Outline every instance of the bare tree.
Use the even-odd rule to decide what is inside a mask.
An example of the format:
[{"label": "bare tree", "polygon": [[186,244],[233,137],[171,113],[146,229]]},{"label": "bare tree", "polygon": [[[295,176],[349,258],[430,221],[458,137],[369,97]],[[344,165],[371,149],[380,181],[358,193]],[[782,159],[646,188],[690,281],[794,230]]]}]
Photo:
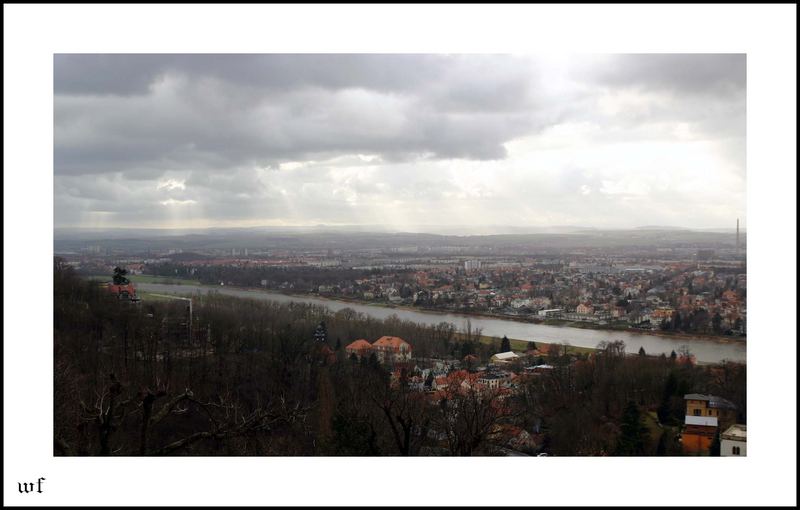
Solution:
[{"label": "bare tree", "polygon": [[456,378],[450,382],[445,390],[445,396],[439,402],[439,418],[436,425],[446,433],[449,449],[452,455],[470,456],[483,445],[491,431],[501,418],[509,414],[509,410],[499,390],[479,387],[474,384],[465,383]]}]

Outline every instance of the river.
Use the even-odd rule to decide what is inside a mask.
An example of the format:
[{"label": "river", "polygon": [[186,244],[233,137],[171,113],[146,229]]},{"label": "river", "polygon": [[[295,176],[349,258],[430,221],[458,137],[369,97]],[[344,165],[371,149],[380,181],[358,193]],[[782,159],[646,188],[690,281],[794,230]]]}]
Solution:
[{"label": "river", "polygon": [[716,363],[724,360],[746,362],[746,342],[741,340],[713,339],[686,336],[676,337],[646,334],[629,331],[615,331],[526,323],[508,319],[491,318],[440,312],[421,311],[347,302],[316,297],[292,296],[261,290],[250,290],[228,287],[142,283],[138,283],[137,288],[143,291],[186,295],[214,291],[231,296],[280,302],[302,302],[325,306],[334,312],[347,308],[381,320],[395,314],[401,319],[432,325],[445,321],[461,329],[469,318],[473,328],[480,328],[485,335],[548,343],[567,343],[574,346],[594,348],[602,341],[624,340],[627,352],[636,353],[642,346],[648,354],[678,352],[682,346],[686,345],[699,363]]}]

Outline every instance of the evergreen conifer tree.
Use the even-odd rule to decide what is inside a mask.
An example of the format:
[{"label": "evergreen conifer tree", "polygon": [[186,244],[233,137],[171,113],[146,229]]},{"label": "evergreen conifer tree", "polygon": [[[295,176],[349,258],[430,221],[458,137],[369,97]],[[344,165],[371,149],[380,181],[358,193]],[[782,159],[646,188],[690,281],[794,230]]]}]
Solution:
[{"label": "evergreen conifer tree", "polygon": [[640,456],[644,454],[647,436],[647,428],[642,424],[640,412],[637,405],[633,401],[629,401],[623,413],[621,428],[621,434],[618,440],[617,447],[615,454],[622,456]]}]

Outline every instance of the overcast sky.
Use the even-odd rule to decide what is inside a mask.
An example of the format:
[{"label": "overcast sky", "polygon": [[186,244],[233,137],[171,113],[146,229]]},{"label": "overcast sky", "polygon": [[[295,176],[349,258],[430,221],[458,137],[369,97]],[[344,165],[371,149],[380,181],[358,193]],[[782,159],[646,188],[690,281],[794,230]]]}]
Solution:
[{"label": "overcast sky", "polygon": [[59,55],[54,56],[55,227],[175,227],[381,224],[403,230],[424,230],[424,225],[505,225],[528,228],[561,225],[620,228],[648,225],[667,225],[693,228],[734,227],[737,216],[745,223],[746,167],[746,59],[744,55],[595,55],[567,56],[456,55]]}]

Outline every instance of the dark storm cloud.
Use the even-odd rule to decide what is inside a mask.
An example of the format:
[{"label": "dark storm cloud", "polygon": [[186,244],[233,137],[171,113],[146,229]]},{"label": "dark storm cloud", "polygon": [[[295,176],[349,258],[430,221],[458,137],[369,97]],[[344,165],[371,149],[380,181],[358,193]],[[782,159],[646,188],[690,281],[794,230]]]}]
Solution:
[{"label": "dark storm cloud", "polygon": [[483,66],[487,72],[497,67],[492,57],[446,57],[433,55],[353,54],[286,54],[264,55],[230,54],[135,54],[127,55],[57,54],[54,59],[56,80],[55,89],[56,94],[91,95],[109,94],[118,95],[148,94],[151,84],[167,74],[196,78],[212,78],[265,90],[289,90],[304,87],[313,87],[333,90],[352,87],[359,87],[382,91],[402,91],[413,90],[442,78],[455,66]]},{"label": "dark storm cloud", "polygon": [[444,158],[493,159],[505,157],[504,142],[533,130],[537,123],[531,108],[530,92],[534,77],[529,62],[508,56],[338,55],[57,55],[55,59],[56,124],[55,157],[57,174],[86,174],[150,168],[206,167],[220,169],[245,164],[269,166],[285,161],[352,153],[375,153],[393,161],[425,157]]}]

